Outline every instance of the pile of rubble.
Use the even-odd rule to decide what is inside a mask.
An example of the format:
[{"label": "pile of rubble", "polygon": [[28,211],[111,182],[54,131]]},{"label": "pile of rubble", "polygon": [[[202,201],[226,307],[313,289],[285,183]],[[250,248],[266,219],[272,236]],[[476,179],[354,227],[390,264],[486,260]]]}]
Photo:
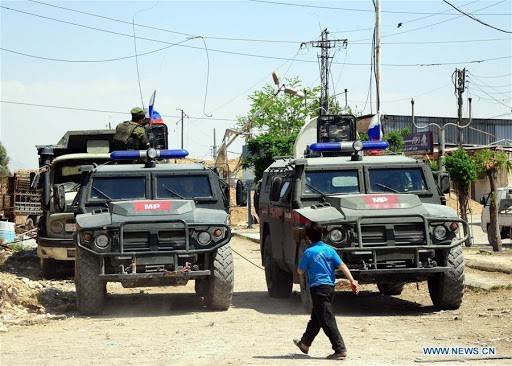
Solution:
[{"label": "pile of rubble", "polygon": [[52,281],[42,279],[37,257],[34,250],[20,251],[15,252],[2,245],[0,251],[0,331],[6,331],[11,325],[29,325],[48,322],[52,319],[59,319],[66,318],[65,313],[75,310],[75,295],[74,284],[72,280]]}]

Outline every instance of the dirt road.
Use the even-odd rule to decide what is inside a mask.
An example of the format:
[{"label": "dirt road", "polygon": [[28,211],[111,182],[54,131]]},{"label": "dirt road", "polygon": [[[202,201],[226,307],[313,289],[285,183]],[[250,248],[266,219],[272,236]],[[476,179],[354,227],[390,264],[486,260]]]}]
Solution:
[{"label": "dirt road", "polygon": [[[309,355],[300,354],[291,339],[300,337],[309,318],[303,311],[298,292],[288,299],[271,299],[267,292],[257,244],[240,238],[233,238],[232,243],[235,261],[235,289],[232,308],[225,312],[208,311],[194,292],[193,283],[181,288],[146,288],[142,291],[109,285],[109,298],[104,315],[92,318],[78,317],[72,303],[74,288],[72,281],[55,281],[53,295],[71,301],[70,306],[60,308],[67,317],[63,320],[51,320],[46,323],[29,326],[10,325],[0,336],[0,365],[249,365],[313,365],[340,362],[324,360],[331,351],[327,337],[321,333],[311,348]],[[423,354],[423,347],[465,347],[471,352],[487,350],[486,346],[494,347],[498,356],[512,356],[512,289],[495,290],[491,292],[467,290],[461,308],[456,311],[437,312],[432,306],[426,285],[422,283],[417,291],[416,284],[407,285],[401,296],[391,297],[380,295],[374,286],[364,284],[362,293],[357,297],[348,292],[340,292],[334,301],[338,324],[347,344],[349,357],[343,362],[348,365],[422,365],[416,361],[464,360],[471,356],[429,356]],[[479,365],[510,365],[511,359],[489,359],[470,362]],[[446,361],[435,364],[451,364]]]}]

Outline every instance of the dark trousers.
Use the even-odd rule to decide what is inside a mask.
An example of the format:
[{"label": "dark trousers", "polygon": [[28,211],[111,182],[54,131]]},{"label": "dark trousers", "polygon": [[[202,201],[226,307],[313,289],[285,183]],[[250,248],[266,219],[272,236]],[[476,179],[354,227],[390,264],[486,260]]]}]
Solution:
[{"label": "dark trousers", "polygon": [[332,302],[334,295],[334,287],[326,285],[310,288],[313,306],[310,319],[307,326],[306,330],[301,339],[301,342],[305,345],[309,347],[321,329],[322,329],[331,342],[333,351],[336,353],[341,353],[347,351],[342,337],[338,329],[335,318],[332,306]]}]

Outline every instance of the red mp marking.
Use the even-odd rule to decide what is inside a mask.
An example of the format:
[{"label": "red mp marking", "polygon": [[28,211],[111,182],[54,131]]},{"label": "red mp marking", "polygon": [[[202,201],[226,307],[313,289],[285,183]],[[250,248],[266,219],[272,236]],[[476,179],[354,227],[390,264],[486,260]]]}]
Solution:
[{"label": "red mp marking", "polygon": [[139,201],[134,203],[134,209],[137,211],[157,211],[170,210],[171,208],[171,201]]},{"label": "red mp marking", "polygon": [[398,196],[394,195],[368,195],[363,197],[366,204],[367,209],[382,209],[399,208]]}]

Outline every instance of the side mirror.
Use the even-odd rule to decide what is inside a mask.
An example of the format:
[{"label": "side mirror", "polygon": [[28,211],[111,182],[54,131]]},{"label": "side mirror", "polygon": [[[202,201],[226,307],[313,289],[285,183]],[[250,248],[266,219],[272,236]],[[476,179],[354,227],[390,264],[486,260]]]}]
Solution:
[{"label": "side mirror", "polygon": [[450,191],[451,181],[450,183],[450,178],[449,174],[445,173],[444,172],[441,176],[440,181],[440,188],[443,194],[449,193]]},{"label": "side mirror", "polygon": [[64,212],[65,211],[67,207],[65,197],[65,186],[62,184],[57,184],[55,185],[54,186],[53,192],[54,198],[54,204],[56,207],[60,212]]},{"label": "side mirror", "polygon": [[485,198],[482,196],[480,199],[480,204],[484,205],[485,203]]}]

